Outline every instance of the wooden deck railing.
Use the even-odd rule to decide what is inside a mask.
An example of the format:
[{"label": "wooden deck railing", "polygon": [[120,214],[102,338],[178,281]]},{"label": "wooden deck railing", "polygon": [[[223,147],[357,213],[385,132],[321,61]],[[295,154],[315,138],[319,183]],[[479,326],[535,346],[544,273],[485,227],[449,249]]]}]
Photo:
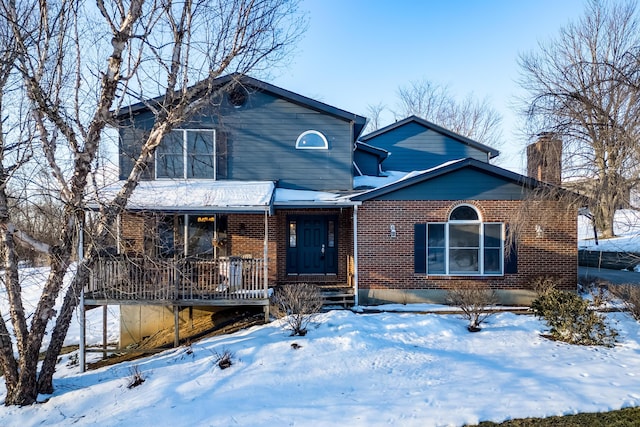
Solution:
[{"label": "wooden deck railing", "polygon": [[119,302],[180,302],[217,300],[224,301],[247,300],[245,301],[265,300],[268,296],[263,277],[263,259],[230,258],[209,260],[191,259],[114,258],[100,259],[93,268],[89,285],[85,292],[85,298],[92,300],[107,300]]}]

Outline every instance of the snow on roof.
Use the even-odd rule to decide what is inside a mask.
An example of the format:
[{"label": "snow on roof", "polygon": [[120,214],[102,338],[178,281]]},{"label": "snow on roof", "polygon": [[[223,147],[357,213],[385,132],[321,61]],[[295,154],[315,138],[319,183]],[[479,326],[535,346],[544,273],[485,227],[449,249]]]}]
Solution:
[{"label": "snow on roof", "polygon": [[274,204],[282,206],[301,205],[317,206],[320,205],[339,205],[350,206],[354,204],[348,200],[349,196],[337,193],[303,190],[295,190],[291,189],[277,188],[275,193]]},{"label": "snow on roof", "polygon": [[[153,181],[141,181],[133,193],[127,205],[127,209],[138,210],[175,211],[220,210],[227,211],[263,211],[271,205],[275,188],[275,183],[271,181],[222,181],[200,180],[157,180]],[[124,180],[106,187],[102,189],[99,196],[101,200],[110,200],[122,187]]]},{"label": "snow on roof", "polygon": [[393,183],[403,178],[408,174],[407,172],[393,171],[385,171],[384,173],[388,174],[388,176],[370,176],[366,175],[354,177],[354,188],[376,188]]},{"label": "snow on roof", "polygon": [[431,172],[465,160],[466,159],[458,159],[445,162],[439,165],[429,169],[409,172],[389,171],[384,171],[390,176],[384,177],[362,176],[358,177],[354,177],[354,188],[363,187],[369,187],[369,189],[360,194],[379,189],[413,177]]}]

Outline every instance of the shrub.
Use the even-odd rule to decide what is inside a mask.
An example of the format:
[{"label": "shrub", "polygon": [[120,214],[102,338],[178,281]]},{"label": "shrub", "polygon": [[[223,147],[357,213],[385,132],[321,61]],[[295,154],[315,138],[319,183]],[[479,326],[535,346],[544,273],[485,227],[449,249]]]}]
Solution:
[{"label": "shrub", "polygon": [[586,294],[590,296],[594,306],[598,307],[609,301],[608,283],[601,280],[597,278],[593,278],[589,276],[584,276],[580,278],[579,285],[579,289],[581,293]]},{"label": "shrub", "polygon": [[636,285],[624,284],[626,285],[610,285],[609,288],[610,293],[614,296],[621,299],[627,311],[636,321],[640,321],[640,286]]},{"label": "shrub", "polygon": [[233,363],[232,358],[233,360],[234,355],[231,351],[227,349],[223,349],[221,353],[217,352],[218,351],[213,351],[215,362],[222,370],[229,368]]},{"label": "shrub", "polygon": [[618,333],[606,324],[603,316],[589,309],[589,302],[574,293],[553,289],[540,296],[533,301],[531,307],[535,314],[546,321],[550,329],[550,338],[572,344],[613,346]]},{"label": "shrub", "polygon": [[489,310],[489,307],[496,304],[498,300],[495,291],[490,289],[486,286],[479,284],[472,284],[468,285],[462,284],[455,284],[447,293],[446,299],[449,304],[460,308],[463,313],[463,317],[469,321],[468,330],[473,332],[481,330],[480,325],[490,316],[495,313]]},{"label": "shrub", "polygon": [[273,309],[273,313],[280,317],[284,318],[287,326],[292,332],[292,336],[298,335],[302,336],[306,335],[307,330],[307,326],[313,317],[321,310],[323,303],[323,299],[318,287],[312,284],[304,283],[294,283],[296,284],[282,285],[275,289],[271,301]]},{"label": "shrub", "polygon": [[531,286],[538,296],[544,295],[553,290],[556,289],[556,284],[558,280],[556,277],[550,276],[540,276],[533,279]]},{"label": "shrub", "polygon": [[134,388],[140,385],[145,382],[145,378],[144,377],[140,371],[138,365],[133,365],[135,366],[130,367],[130,372],[129,383],[127,387],[129,389]]}]

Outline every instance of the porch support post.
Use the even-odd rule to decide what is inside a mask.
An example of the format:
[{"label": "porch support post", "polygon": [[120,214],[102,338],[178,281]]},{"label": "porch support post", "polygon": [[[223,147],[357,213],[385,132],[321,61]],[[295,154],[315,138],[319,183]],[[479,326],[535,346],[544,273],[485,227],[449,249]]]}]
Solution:
[{"label": "porch support post", "polygon": [[103,352],[103,359],[107,359],[107,305],[104,305],[103,308],[102,318],[103,330],[102,342]]},{"label": "porch support post", "polygon": [[[263,287],[264,297],[268,299],[268,230],[269,232],[268,223],[268,218],[269,210],[265,208],[264,225],[264,231],[263,254]],[[269,322],[269,308],[268,303],[264,309],[265,318],[265,322]]]},{"label": "porch support post", "polygon": [[[86,367],[86,319],[84,287],[83,284],[80,294],[79,308],[81,325],[80,330],[79,357],[80,355],[80,372],[84,374]],[[77,250],[78,264],[80,266],[84,257],[84,244],[83,240],[84,234],[84,218],[81,219],[78,229],[78,246]]]},{"label": "porch support post", "polygon": [[174,341],[174,347],[179,347],[179,306],[175,305],[173,306],[174,316],[174,326],[175,330]]},{"label": "porch support post", "polygon": [[357,218],[358,210],[358,205],[354,205],[353,210],[353,239],[354,273],[353,277],[354,293],[354,302],[355,306],[359,306],[358,283],[358,216]]},{"label": "porch support post", "polygon": [[86,315],[84,299],[84,289],[82,289],[80,295],[79,309],[80,323],[81,324],[80,331],[79,353],[80,359],[80,372],[84,373],[86,369],[86,350],[85,346],[86,340]]}]

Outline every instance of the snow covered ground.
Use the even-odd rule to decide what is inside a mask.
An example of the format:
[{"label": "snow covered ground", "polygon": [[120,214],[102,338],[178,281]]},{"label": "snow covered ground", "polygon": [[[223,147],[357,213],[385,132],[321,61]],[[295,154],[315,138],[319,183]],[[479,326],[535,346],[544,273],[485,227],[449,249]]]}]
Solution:
[{"label": "snow covered ground", "polygon": [[[383,425],[416,426],[460,425],[485,420],[500,421],[512,418],[609,410],[640,405],[640,325],[619,313],[608,315],[621,333],[619,344],[613,348],[571,346],[541,338],[546,325],[532,316],[503,313],[494,316],[480,333],[468,333],[465,321],[456,315],[400,313],[357,314],[350,311],[333,311],[319,315],[306,337],[291,337],[278,322],[203,341],[143,359],[80,374],[76,366],[67,366],[71,356],[62,356],[54,382],[56,390],[45,403],[26,407],[0,407],[0,426],[124,425],[297,426],[379,426]],[[216,365],[216,354],[227,350],[233,354],[233,365],[224,371]],[[136,388],[127,388],[135,365],[146,381]]]},{"label": "snow covered ground", "polygon": [[614,232],[618,237],[610,239],[599,239],[597,246],[594,238],[593,227],[589,219],[583,216],[578,216],[578,226],[579,248],[584,249],[607,251],[613,251],[640,252],[640,211],[626,210],[618,210],[615,217]]},{"label": "snow covered ground", "polygon": [[[609,321],[620,331],[619,343],[613,348],[571,346],[541,338],[547,326],[535,317],[504,312],[491,317],[482,332],[472,334],[466,331],[466,321],[455,315],[408,313],[406,309],[438,311],[438,306],[384,306],[397,312],[380,313],[333,311],[317,316],[306,337],[291,337],[279,321],[229,335],[212,338],[153,356],[81,374],[71,361],[77,353],[62,356],[54,380],[55,394],[39,398],[46,403],[21,408],[0,406],[0,426],[73,425],[136,426],[193,425],[222,426],[338,426],[458,426],[467,423],[601,411],[640,405],[640,324],[621,313],[608,314]],[[622,237],[601,242],[599,248],[635,250],[640,246],[640,216],[626,211],[617,231]],[[23,289],[27,301],[36,301],[46,269],[28,269]],[[100,343],[102,332],[102,310],[88,311],[88,343]],[[108,322],[109,340],[117,340],[119,313],[110,307]],[[223,371],[216,365],[216,355],[230,350],[234,365]],[[581,248],[591,246],[589,225],[581,219],[579,231]],[[79,323],[74,317],[66,343],[79,343]],[[127,388],[135,368],[146,380],[136,388]],[[6,297],[0,290],[0,309],[6,318]],[[0,377],[0,404],[4,398],[4,386]]]}]

